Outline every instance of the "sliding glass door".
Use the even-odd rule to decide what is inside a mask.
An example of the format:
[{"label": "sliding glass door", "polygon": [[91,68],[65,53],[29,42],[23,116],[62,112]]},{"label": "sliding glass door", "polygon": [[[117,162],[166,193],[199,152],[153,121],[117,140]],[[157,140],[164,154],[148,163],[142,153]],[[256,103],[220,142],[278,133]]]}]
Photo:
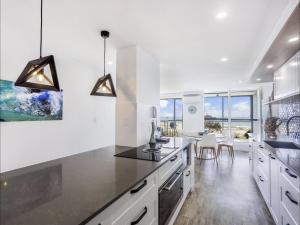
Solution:
[{"label": "sliding glass door", "polygon": [[248,139],[248,133],[252,133],[255,128],[255,121],[257,121],[256,113],[254,113],[254,98],[256,98],[256,92],[226,92],[222,93],[211,93],[205,95],[205,128],[208,132],[213,133],[222,133],[227,136],[230,136],[237,139]]}]

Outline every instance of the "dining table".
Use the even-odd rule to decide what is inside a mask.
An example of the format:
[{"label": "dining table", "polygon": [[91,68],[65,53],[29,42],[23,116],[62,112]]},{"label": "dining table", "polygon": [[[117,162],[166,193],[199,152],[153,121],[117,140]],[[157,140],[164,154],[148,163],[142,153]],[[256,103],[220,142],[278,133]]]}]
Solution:
[{"label": "dining table", "polygon": [[[194,150],[197,159],[206,160],[211,160],[215,159],[215,157],[210,151],[210,154],[207,150],[206,152],[207,153],[202,155],[204,156],[200,158],[200,155],[198,158],[197,153],[197,147],[198,145],[202,140],[203,135],[205,135],[205,134],[201,135],[197,134],[188,134],[184,136],[191,139],[194,146]],[[215,134],[218,145],[224,143],[225,141],[225,136],[222,134]]]}]

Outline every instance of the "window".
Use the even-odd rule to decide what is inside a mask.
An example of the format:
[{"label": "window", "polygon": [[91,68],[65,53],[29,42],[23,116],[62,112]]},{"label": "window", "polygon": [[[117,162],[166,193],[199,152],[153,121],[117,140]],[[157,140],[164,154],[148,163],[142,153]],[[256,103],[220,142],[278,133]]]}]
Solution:
[{"label": "window", "polygon": [[223,132],[228,129],[228,97],[226,96],[220,96],[220,94],[216,95],[212,94],[214,95],[208,95],[205,97],[205,101],[204,105],[205,109],[204,108],[205,114],[205,127],[209,132],[214,133]]},{"label": "window", "polygon": [[183,130],[182,129],[182,122],[183,114],[182,103],[182,99],[176,98],[169,98],[167,99],[161,99],[160,102],[160,120],[161,122],[160,127],[162,128],[163,134],[163,135],[170,136],[177,136],[179,131]]},{"label": "window", "polygon": [[253,132],[254,126],[254,122],[258,120],[254,118],[253,113],[253,99],[254,93],[244,92],[238,92],[236,93],[231,93],[231,97],[228,97],[228,93],[206,94],[205,99],[205,127],[209,132],[214,133],[223,133],[226,135],[239,139],[247,139],[248,137],[247,133]]},{"label": "window", "polygon": [[253,96],[232,96],[231,99],[231,133],[232,137],[236,138],[243,139],[247,138],[247,132],[252,132],[253,128],[253,120],[254,122],[253,115]]}]

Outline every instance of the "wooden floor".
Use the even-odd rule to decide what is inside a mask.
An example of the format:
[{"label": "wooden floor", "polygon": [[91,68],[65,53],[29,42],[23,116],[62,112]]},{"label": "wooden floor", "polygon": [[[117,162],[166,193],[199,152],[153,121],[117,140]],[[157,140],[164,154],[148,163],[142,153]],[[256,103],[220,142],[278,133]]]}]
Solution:
[{"label": "wooden floor", "polygon": [[275,225],[258,189],[250,173],[250,167],[247,153],[238,152],[233,165],[227,157],[226,152],[222,158],[218,169],[212,160],[203,160],[201,166],[199,160],[195,159],[195,190],[187,198],[176,220],[175,225]]}]

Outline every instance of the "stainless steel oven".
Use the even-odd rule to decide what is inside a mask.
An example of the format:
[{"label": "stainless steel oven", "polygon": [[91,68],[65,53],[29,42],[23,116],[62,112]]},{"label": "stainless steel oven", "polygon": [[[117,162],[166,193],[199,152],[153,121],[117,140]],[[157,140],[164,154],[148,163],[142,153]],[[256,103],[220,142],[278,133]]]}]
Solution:
[{"label": "stainless steel oven", "polygon": [[183,169],[181,166],[166,182],[160,189],[159,192],[159,225],[165,225],[169,220],[173,214],[174,210],[175,210],[177,205],[181,199],[183,194]]}]

